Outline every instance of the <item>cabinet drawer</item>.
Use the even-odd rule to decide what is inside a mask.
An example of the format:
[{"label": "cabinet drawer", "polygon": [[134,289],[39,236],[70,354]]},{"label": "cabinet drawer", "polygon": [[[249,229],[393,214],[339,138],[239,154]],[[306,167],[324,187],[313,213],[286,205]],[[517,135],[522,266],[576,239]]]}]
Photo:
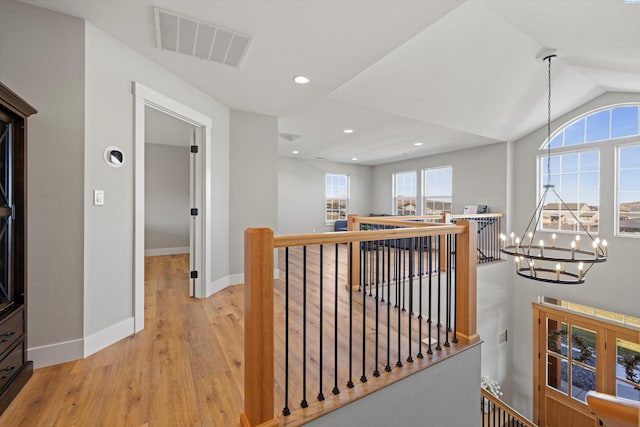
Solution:
[{"label": "cabinet drawer", "polygon": [[0,356],[10,347],[23,335],[24,327],[24,311],[22,307],[7,316],[0,324]]},{"label": "cabinet drawer", "polygon": [[19,371],[23,364],[24,358],[24,341],[20,341],[16,347],[11,350],[5,358],[0,361],[0,390],[2,390],[8,381]]}]

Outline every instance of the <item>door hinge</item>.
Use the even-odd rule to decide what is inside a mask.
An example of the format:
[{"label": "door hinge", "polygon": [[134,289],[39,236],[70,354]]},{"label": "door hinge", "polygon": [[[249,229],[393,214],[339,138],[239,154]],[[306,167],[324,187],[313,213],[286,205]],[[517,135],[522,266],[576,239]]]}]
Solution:
[{"label": "door hinge", "polygon": [[198,146],[196,145],[191,145],[190,148],[191,153],[198,153]]},{"label": "door hinge", "polygon": [[191,216],[197,216],[198,214],[198,209],[196,208],[191,208],[190,210]]},{"label": "door hinge", "polygon": [[198,277],[198,271],[191,271],[190,274],[190,278],[193,279],[197,279]]}]

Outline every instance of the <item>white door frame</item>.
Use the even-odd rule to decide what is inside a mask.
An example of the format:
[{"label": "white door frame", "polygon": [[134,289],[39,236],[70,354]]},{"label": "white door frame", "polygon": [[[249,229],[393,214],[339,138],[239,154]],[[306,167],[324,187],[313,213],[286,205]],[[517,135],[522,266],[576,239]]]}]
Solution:
[{"label": "white door frame", "polygon": [[201,184],[197,190],[199,199],[204,201],[199,207],[200,229],[198,235],[202,237],[196,240],[196,252],[200,260],[198,277],[195,288],[195,298],[205,298],[207,285],[211,280],[211,238],[210,234],[211,226],[211,216],[208,208],[211,204],[211,139],[212,119],[141,84],[133,81],[134,107],[134,255],[133,266],[134,274],[133,305],[135,332],[141,331],[144,327],[144,239],[145,215],[145,107],[150,107],[189,123],[200,129],[203,143],[199,154],[200,164],[204,167],[197,168],[197,184]]}]

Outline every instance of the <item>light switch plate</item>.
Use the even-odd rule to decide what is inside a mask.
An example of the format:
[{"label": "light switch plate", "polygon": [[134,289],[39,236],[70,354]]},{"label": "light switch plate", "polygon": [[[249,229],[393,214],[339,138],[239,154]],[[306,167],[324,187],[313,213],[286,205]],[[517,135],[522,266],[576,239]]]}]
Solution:
[{"label": "light switch plate", "polygon": [[94,205],[97,206],[103,206],[104,204],[104,191],[102,190],[94,190],[93,199]]}]

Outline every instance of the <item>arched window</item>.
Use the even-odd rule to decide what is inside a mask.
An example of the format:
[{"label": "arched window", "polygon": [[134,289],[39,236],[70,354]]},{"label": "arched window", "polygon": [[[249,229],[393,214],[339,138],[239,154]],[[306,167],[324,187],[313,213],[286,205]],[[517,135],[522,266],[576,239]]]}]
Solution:
[{"label": "arched window", "polygon": [[[628,149],[629,141],[640,140],[640,109],[638,104],[625,104],[605,107],[578,117],[555,131],[550,138],[551,158],[547,165],[548,149],[546,140],[540,149],[545,151],[539,155],[539,191],[543,191],[543,186],[549,182],[553,185],[566,204],[561,203],[550,195],[543,209],[541,229],[547,230],[576,232],[581,230],[578,220],[589,233],[598,233],[600,226],[600,152],[604,147],[624,143],[626,152],[636,158],[623,161],[624,170],[622,175],[619,160],[616,166],[616,174],[618,181],[618,204],[616,209],[619,220],[616,227],[617,234],[640,233],[640,197],[640,183],[638,179],[640,167],[639,150]],[[633,222],[627,222],[625,228],[621,227],[622,217]],[[636,219],[638,228],[633,231]],[[618,158],[624,153],[618,150]],[[636,214],[634,205],[638,207]]]}]

